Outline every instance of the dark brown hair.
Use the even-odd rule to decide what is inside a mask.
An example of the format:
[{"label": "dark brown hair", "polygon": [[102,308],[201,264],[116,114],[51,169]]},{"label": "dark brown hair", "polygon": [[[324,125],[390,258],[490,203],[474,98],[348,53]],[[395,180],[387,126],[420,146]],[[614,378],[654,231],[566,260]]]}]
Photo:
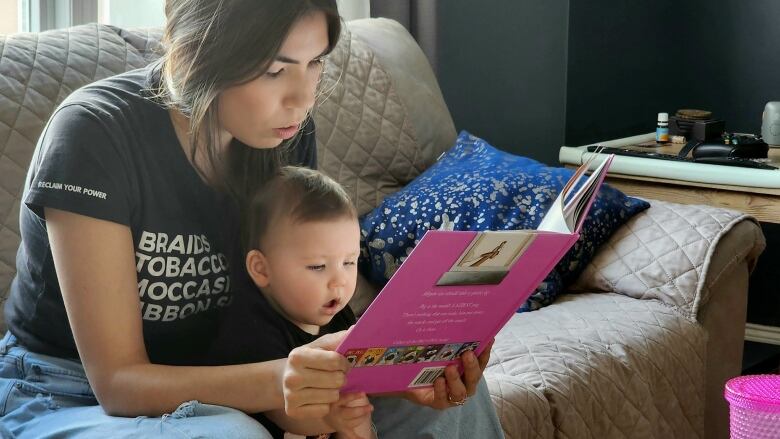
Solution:
[{"label": "dark brown hair", "polygon": [[328,28],[329,52],[335,47],[341,32],[341,21],[335,0],[167,0],[165,5],[166,23],[163,38],[164,53],[160,61],[161,71],[161,83],[158,95],[166,105],[179,111],[189,118],[190,152],[193,162],[199,148],[205,148],[206,156],[215,176],[210,183],[234,196],[239,204],[244,206],[249,196],[255,192],[274,171],[286,161],[286,152],[300,140],[301,133],[277,147],[266,149],[251,148],[234,139],[225,158],[217,150],[219,135],[217,99],[220,93],[229,87],[247,82],[266,72],[295,22],[310,13],[320,11],[325,14]]},{"label": "dark brown hair", "polygon": [[242,239],[245,253],[253,249],[260,249],[265,236],[276,221],[284,220],[299,224],[309,222],[334,220],[343,218],[348,219],[357,219],[357,211],[349,196],[341,185],[321,172],[302,167],[285,166],[280,168],[252,198],[243,222]]}]

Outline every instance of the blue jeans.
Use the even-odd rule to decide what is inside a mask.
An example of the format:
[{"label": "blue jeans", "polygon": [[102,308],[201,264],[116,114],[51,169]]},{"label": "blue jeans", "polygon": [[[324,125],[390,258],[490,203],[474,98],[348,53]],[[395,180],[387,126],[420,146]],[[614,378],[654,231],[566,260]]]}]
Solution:
[{"label": "blue jeans", "polygon": [[[52,437],[85,438],[272,438],[258,421],[235,409],[190,401],[179,406],[173,413],[156,418],[142,417],[130,418],[107,416],[96,400],[80,363],[31,352],[16,343],[16,338],[8,332],[0,342],[0,439],[48,438]],[[502,430],[483,378],[477,393],[463,406],[441,411],[419,406],[400,398],[371,398],[374,408],[373,419],[381,439],[408,438],[432,439],[443,438],[451,439],[504,438]]]},{"label": "blue jeans", "polygon": [[437,410],[427,407],[422,407],[401,398],[372,398],[370,402],[374,405],[373,420],[380,439],[396,438],[437,439],[441,438],[476,439],[504,439],[504,434],[490,397],[484,377],[479,383],[477,393],[468,399],[465,405],[444,410]]},{"label": "blue jeans", "polygon": [[262,425],[242,412],[231,408],[205,404],[193,401],[183,403],[173,413],[156,418],[143,417],[129,418],[108,416],[96,400],[80,363],[30,352],[18,345],[13,335],[8,332],[0,342],[0,438],[43,438],[56,437],[81,438],[272,438]]}]

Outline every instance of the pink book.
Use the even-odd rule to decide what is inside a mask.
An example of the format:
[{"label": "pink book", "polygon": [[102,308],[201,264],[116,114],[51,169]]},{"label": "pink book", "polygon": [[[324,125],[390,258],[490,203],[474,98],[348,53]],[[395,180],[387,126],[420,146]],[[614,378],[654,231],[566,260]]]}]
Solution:
[{"label": "pink book", "polygon": [[593,161],[582,164],[567,183],[536,230],[490,231],[481,232],[436,230],[428,231],[361,317],[337,350],[352,363],[343,392],[383,393],[430,386],[448,364],[460,364],[459,355],[468,350],[479,354],[579,238],[581,226],[612,161],[611,154],[587,177],[585,173]]}]

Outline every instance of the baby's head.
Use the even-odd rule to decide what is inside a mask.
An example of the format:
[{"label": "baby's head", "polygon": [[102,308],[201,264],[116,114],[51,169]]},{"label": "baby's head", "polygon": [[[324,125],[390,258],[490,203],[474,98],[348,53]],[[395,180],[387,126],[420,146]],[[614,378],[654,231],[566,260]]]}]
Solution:
[{"label": "baby's head", "polygon": [[318,171],[297,167],[283,167],[254,197],[246,217],[245,239],[247,244],[246,267],[249,275],[276,309],[292,322],[306,331],[316,334],[320,327],[328,323],[336,313],[343,309],[354,293],[357,276],[357,260],[360,250],[360,232],[355,208],[344,189],[336,182]]}]

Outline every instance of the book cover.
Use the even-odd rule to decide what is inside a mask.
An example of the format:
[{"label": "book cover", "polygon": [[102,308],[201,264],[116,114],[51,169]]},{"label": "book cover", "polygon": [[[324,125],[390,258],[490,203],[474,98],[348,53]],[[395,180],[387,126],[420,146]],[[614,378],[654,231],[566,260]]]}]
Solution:
[{"label": "book cover", "polygon": [[427,232],[375,299],[336,351],[346,356],[351,366],[343,392],[385,393],[432,385],[448,364],[459,364],[459,356],[469,349],[479,354],[579,238],[579,231],[612,159],[610,155],[586,178],[585,173],[591,163],[582,164],[565,186],[536,230],[482,231],[460,231],[432,230]]}]

